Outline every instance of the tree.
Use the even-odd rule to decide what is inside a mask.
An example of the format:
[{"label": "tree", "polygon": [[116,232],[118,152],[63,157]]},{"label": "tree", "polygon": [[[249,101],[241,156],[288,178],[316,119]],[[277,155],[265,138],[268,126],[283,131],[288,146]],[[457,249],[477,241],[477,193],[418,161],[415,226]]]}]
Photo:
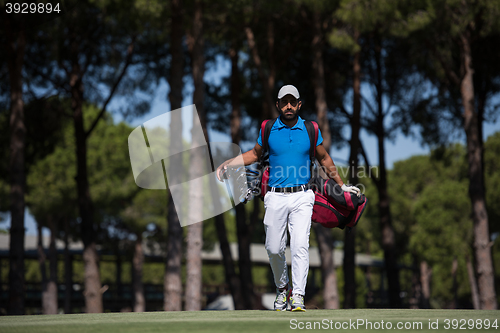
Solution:
[{"label": "tree", "polygon": [[[90,194],[87,158],[87,140],[105,113],[109,103],[115,94],[131,63],[135,40],[134,36],[138,34],[137,21],[127,20],[132,17],[120,15],[120,6],[116,7],[110,4],[107,12],[109,16],[95,15],[107,5],[103,3],[92,4],[79,2],[74,4],[68,12],[59,19],[68,29],[60,29],[54,24],[46,24],[37,36],[37,50],[41,55],[33,58],[29,70],[35,76],[61,94],[71,98],[71,115],[75,129],[74,133],[76,142],[75,150],[77,167],[76,172],[78,203],[80,213],[82,238],[84,245],[83,259],[86,267],[85,280],[86,312],[102,312],[102,300],[96,241],[95,208]],[[103,100],[100,111],[90,123],[84,124],[83,104],[86,99],[98,102]],[[93,90],[86,80],[91,78],[108,86],[110,91],[103,99],[99,90]],[[112,26],[118,21],[123,29],[113,30]],[[44,61],[45,71],[38,65],[38,61]],[[116,48],[120,48],[123,53],[117,55]],[[113,68],[110,72],[105,70]],[[102,28],[108,26],[108,30]],[[88,90],[83,89],[87,85]]]},{"label": "tree", "polygon": [[[353,166],[351,181],[357,180],[358,153],[363,153],[367,167],[369,164],[358,136],[361,125],[377,137],[377,150],[379,162],[379,178],[372,177],[373,183],[377,187],[379,200],[378,205],[381,239],[389,288],[389,298],[391,307],[401,307],[399,273],[397,263],[396,239],[391,219],[390,198],[388,194],[385,141],[393,135],[398,126],[386,126],[384,122],[398,103],[406,87],[405,83],[408,78],[408,68],[403,61],[397,62],[398,56],[393,54],[398,50],[398,43],[393,36],[395,28],[402,21],[400,12],[395,1],[381,1],[374,3],[370,1],[356,0],[341,1],[340,7],[335,14],[345,25],[340,28],[333,30],[329,40],[332,44],[349,51],[353,54],[353,110],[352,115],[344,112],[351,122],[351,153],[349,162]],[[371,99],[361,95],[361,71],[365,74],[365,82],[373,87],[374,94]],[[362,100],[368,112],[360,119]],[[347,301],[353,302],[354,297],[350,297]],[[362,55],[363,63],[359,62]],[[385,98],[389,103],[384,103]],[[349,293],[354,293],[352,288]]]},{"label": "tree", "polygon": [[[132,130],[129,126],[122,122],[115,124],[109,114],[105,114],[103,119],[96,127],[93,134],[88,140],[88,158],[90,194],[95,201],[97,232],[96,242],[102,244],[103,249],[115,250],[109,244],[114,242],[123,243],[127,249],[126,235],[135,236],[134,241],[128,246],[132,251],[132,271],[133,309],[137,312],[145,311],[145,300],[142,282],[142,268],[144,261],[144,254],[142,246],[143,233],[146,228],[142,219],[127,224],[122,214],[138,194],[138,189],[134,181],[130,166],[130,158],[128,152],[127,139]],[[86,106],[86,116],[88,120],[93,119],[100,110],[92,106]],[[125,229],[125,235],[116,232],[115,230]]]},{"label": "tree", "polygon": [[[44,159],[47,155],[52,153],[62,138],[61,132],[61,127],[66,123],[65,119],[58,118],[54,110],[61,106],[57,99],[32,99],[26,103],[24,107],[26,135],[25,146],[25,170],[27,179],[25,201],[26,207],[30,207],[30,192],[33,188],[30,184],[30,174],[36,172],[39,165],[39,161]],[[43,299],[42,304],[44,313],[57,313],[57,291],[56,286],[55,247],[55,238],[52,238],[48,256],[50,269],[49,279],[44,281]],[[58,220],[43,215],[44,224],[42,225],[56,230]],[[6,133],[2,133],[1,141],[5,143],[8,139]],[[7,150],[2,149],[0,155],[4,156],[8,156]],[[7,205],[9,201],[6,197],[2,202],[2,206]],[[43,253],[42,265],[45,269],[45,253]],[[2,114],[2,121],[6,121],[7,114]],[[42,193],[41,197],[49,199],[50,195],[45,195]],[[0,210],[6,210],[6,206]],[[3,164],[0,168],[4,169]],[[1,173],[5,175],[6,171]]]},{"label": "tree", "polygon": [[[351,127],[350,153],[348,161],[350,170],[349,175],[349,181],[354,184],[358,184],[358,158],[360,146],[359,135],[361,124],[360,120],[361,110],[361,63],[360,59],[361,53],[360,40],[360,29],[364,29],[357,20],[348,17],[346,21],[350,21],[351,26],[346,29],[351,31],[348,38],[349,44],[353,43],[349,50],[352,55],[352,87],[353,91],[352,110],[352,114],[348,115]],[[344,308],[355,308],[356,293],[355,274],[355,240],[356,228],[345,233],[343,269],[345,283],[344,284]],[[336,18],[337,17],[346,19],[346,7],[355,6],[355,3],[341,2],[340,7],[335,13]],[[334,32],[330,37],[331,43],[335,46],[345,48],[345,38],[339,37],[339,34]]]},{"label": "tree", "polygon": [[[49,251],[50,273],[46,290],[52,291],[52,296],[46,299],[51,301],[43,306],[57,310],[57,288],[51,288],[51,284],[55,287],[57,280],[55,238],[77,238],[81,235],[69,229],[69,221],[74,220],[78,216],[76,186],[74,177],[76,166],[74,152],[75,146],[74,129],[68,121],[62,128],[59,142],[53,151],[37,161],[30,169],[27,179],[27,187],[29,191],[26,201],[29,208],[40,227],[47,226],[51,233],[51,247]],[[119,218],[125,209],[124,203],[131,202],[137,191],[130,169],[128,151],[126,144],[131,128],[123,123],[113,124],[110,114],[105,114],[102,122],[96,127],[93,135],[88,142],[89,183],[92,189],[91,194],[96,200],[96,224],[103,228],[107,227],[107,221]],[[101,110],[89,105],[84,105],[85,118],[86,124],[94,118]],[[109,231],[105,229],[97,232],[96,241],[106,246],[103,234]],[[135,222],[135,230],[132,226],[128,227],[134,231],[141,227],[140,220]],[[115,231],[121,226],[114,226]],[[66,273],[72,273],[70,268]]]},{"label": "tree", "polygon": [[[481,306],[482,309],[497,309],[497,303],[494,282],[494,274],[491,253],[489,226],[485,197],[482,126],[483,118],[483,109],[476,106],[478,100],[483,107],[486,101],[476,95],[478,85],[474,83],[476,70],[480,76],[487,80],[491,77],[490,73],[479,74],[480,70],[485,68],[476,60],[474,51],[481,42],[493,36],[499,37],[500,27],[495,17],[500,10],[500,4],[496,1],[481,1],[477,2],[467,1],[458,2],[437,0],[427,3],[425,8],[420,8],[421,16],[429,17],[429,24],[414,35],[420,37],[419,45],[424,47],[429,51],[432,71],[425,72],[440,87],[448,91],[452,106],[450,118],[460,124],[465,134],[469,169],[469,194],[471,203],[474,225],[474,253]],[[484,92],[479,96],[486,96]]]},{"label": "tree", "polygon": [[[415,216],[415,206],[421,196],[421,193],[425,187],[439,182],[436,164],[431,162],[428,156],[415,156],[403,161],[399,161],[395,163],[393,169],[389,174],[389,187],[391,199],[391,213],[393,217],[394,227],[399,237],[396,239],[397,243],[397,247],[401,253],[409,253],[411,258],[407,264],[415,266],[411,283],[410,308],[429,308],[430,290],[430,280],[429,273],[431,270],[426,260],[414,249],[409,249],[408,246],[412,233],[413,228],[417,224]],[[403,256],[400,256],[401,260],[403,260]]]},{"label": "tree", "polygon": [[420,268],[421,294],[412,296],[420,299],[420,304],[415,304],[422,308],[435,307],[469,307],[471,303],[475,308],[479,308],[476,301],[477,289],[474,274],[470,275],[472,247],[472,234],[470,214],[470,204],[467,200],[466,189],[468,185],[467,172],[467,163],[464,147],[458,144],[434,149],[429,156],[415,156],[404,161],[397,162],[390,174],[391,194],[393,200],[392,211],[394,218],[394,226],[399,235],[398,246],[402,253],[409,252],[412,264]]},{"label": "tree", "polygon": [[[236,310],[241,310],[246,308],[250,309],[252,304],[253,292],[246,290],[253,285],[251,276],[244,277],[251,269],[251,262],[248,262],[249,256],[249,246],[248,242],[240,241],[238,243],[239,251],[240,277],[238,277],[235,270],[231,253],[229,246],[223,215],[215,217],[221,250],[223,257],[226,275],[226,280],[232,293],[234,306]],[[238,146],[242,137],[241,84],[241,75],[238,62],[240,58],[239,54],[241,46],[241,38],[238,33],[232,30],[233,26],[239,23],[238,20],[241,16],[241,8],[238,6],[233,6],[227,9],[227,25],[231,27],[227,32],[230,41],[229,50],[229,55],[231,62],[230,91],[231,95],[231,104],[230,127],[231,141]],[[247,214],[244,206],[240,204],[235,207],[236,219],[239,240],[249,239],[248,235],[243,234],[250,229],[247,224]]]},{"label": "tree", "polygon": [[[203,189],[191,185],[189,191],[190,207],[190,212],[189,216],[191,221],[200,221],[200,222],[188,225],[186,260],[186,301],[185,310],[190,311],[201,310],[201,275],[202,269],[201,252],[203,244],[203,224],[201,221],[202,207],[203,197]],[[189,34],[188,39],[188,46],[191,56],[191,66],[194,86],[193,103],[196,107],[193,112],[192,146],[197,147],[204,142],[209,142],[207,132],[204,107],[204,84],[203,79],[205,70],[203,24],[203,4],[202,0],[196,0],[194,4],[194,13],[192,30]],[[200,171],[205,169],[203,165],[205,163],[204,156],[198,153],[190,154],[190,165],[189,172],[192,179],[200,176]],[[198,129],[196,125],[198,118],[205,133],[198,133]]]},{"label": "tree", "polygon": [[432,268],[433,273],[431,294],[434,304],[439,304],[443,307],[451,303],[457,305],[457,294],[456,276],[453,284],[453,263],[458,262],[462,270],[466,269],[466,259],[470,251],[471,230],[469,217],[470,205],[467,200],[466,191],[467,186],[466,182],[443,181],[437,184],[425,188],[415,208],[415,215],[417,222],[413,229],[413,234],[410,240],[409,248],[421,256]]},{"label": "tree", "polygon": [[46,257],[42,242],[43,236],[41,223],[38,223],[38,251],[41,274],[42,296],[42,314],[57,314],[58,306],[57,279],[57,255],[55,245],[54,221],[50,218],[49,224],[51,231],[51,236],[49,248],[49,279],[46,275]]},{"label": "tree", "polygon": [[[76,204],[74,193],[74,181],[71,176],[67,174],[65,169],[73,169],[66,163],[71,161],[64,156],[70,152],[59,146],[53,153],[47,156],[34,165],[27,177],[27,186],[29,190],[29,194],[26,199],[27,205],[37,221],[38,227],[38,250],[42,281],[42,314],[57,314],[58,306],[57,263],[57,254],[55,246],[55,242],[57,235],[57,226],[62,219],[70,216],[74,216],[76,212],[71,207]],[[47,279],[46,268],[47,257],[42,242],[42,226],[48,227],[50,234],[50,240],[48,260],[49,264],[49,274]]]},{"label": "tree", "polygon": [[[311,43],[311,47],[312,55],[311,59],[312,79],[314,89],[316,116],[323,138],[323,144],[327,152],[330,152],[332,138],[330,132],[330,127],[328,119],[328,109],[326,97],[324,61],[323,51],[325,47],[325,35],[323,29],[326,21],[323,12],[331,13],[331,11],[326,2],[305,2],[306,6],[310,9],[309,19],[313,29],[313,37]],[[321,262],[324,308],[327,309],[339,309],[339,298],[337,286],[337,279],[333,257],[333,238],[330,230],[326,230],[318,224],[313,223],[312,227],[315,231]],[[353,286],[352,280],[346,278],[346,285]],[[344,256],[344,264],[346,261],[346,256]]]},{"label": "tree", "polygon": [[[182,230],[170,191],[169,190],[168,201],[168,214],[167,212],[168,229],[167,250],[165,266],[164,289],[164,310],[169,311],[178,311],[182,310],[182,291],[181,270],[182,248]],[[171,51],[172,55],[170,71],[170,88],[169,99],[172,111],[181,108],[182,101],[183,79],[183,46],[182,39],[184,34],[183,23],[183,2],[179,0],[171,2],[171,10],[172,14],[170,31],[171,33]],[[172,113],[170,128],[170,141],[173,149],[180,152],[182,143],[178,138],[182,136],[182,119],[179,113]],[[178,154],[171,157],[170,172],[171,175],[176,176],[174,169],[175,165],[182,163],[181,156]]]},{"label": "tree", "polygon": [[24,122],[23,80],[22,74],[24,62],[26,42],[25,19],[23,15],[7,14],[6,8],[2,7],[4,29],[6,37],[4,46],[7,52],[7,64],[9,76],[10,96],[10,148],[9,163],[10,185],[10,206],[11,220],[9,254],[9,296],[8,313],[14,315],[24,314],[24,242],[25,178],[25,144],[26,130]]},{"label": "tree", "polygon": [[[248,45],[253,61],[258,73],[259,78],[263,91],[263,119],[275,118],[279,115],[274,103],[273,92],[276,80],[276,68],[274,48],[275,48],[275,43],[274,12],[272,11],[274,4],[257,1],[254,3],[254,7],[252,11],[251,21],[245,26],[244,30]],[[255,24],[260,16],[266,16],[266,38],[268,61],[268,69],[267,71],[261,57],[261,52],[252,25]],[[260,15],[254,15],[257,11]]]},{"label": "tree", "polygon": [[143,236],[147,233],[148,227],[154,227],[154,230],[159,230],[164,223],[167,207],[165,205],[165,194],[163,191],[141,190],[133,197],[131,202],[124,208],[120,214],[126,229],[129,233],[135,236],[133,244],[132,273],[133,301],[133,307],[134,312],[144,312],[146,308],[144,289],[142,279],[143,274],[144,256],[143,241],[148,239]]}]

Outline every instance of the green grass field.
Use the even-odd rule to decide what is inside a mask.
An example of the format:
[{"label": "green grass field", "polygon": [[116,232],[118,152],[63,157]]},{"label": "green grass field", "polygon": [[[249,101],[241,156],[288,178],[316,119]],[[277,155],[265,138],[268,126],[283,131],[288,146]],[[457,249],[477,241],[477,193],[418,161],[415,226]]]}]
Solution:
[{"label": "green grass field", "polygon": [[448,310],[418,310],[359,309],[355,310],[310,310],[302,313],[263,311],[218,311],[123,313],[29,316],[12,316],[0,317],[0,333],[17,332],[44,333],[71,332],[69,333],[90,332],[95,333],[134,332],[262,332],[309,331],[313,330],[324,331],[378,331],[382,330],[432,332],[447,332],[456,330],[481,332],[486,330],[484,326],[489,326],[488,331],[500,331],[500,311]]}]

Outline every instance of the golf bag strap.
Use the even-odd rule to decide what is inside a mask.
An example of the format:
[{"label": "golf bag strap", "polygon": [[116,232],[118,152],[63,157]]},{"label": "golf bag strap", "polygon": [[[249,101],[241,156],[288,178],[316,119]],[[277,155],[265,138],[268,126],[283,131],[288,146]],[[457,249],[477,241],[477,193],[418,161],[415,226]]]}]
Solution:
[{"label": "golf bag strap", "polygon": [[265,158],[266,152],[270,151],[269,150],[268,139],[269,138],[272,127],[276,121],[278,119],[276,118],[277,119],[265,120],[263,121],[261,125],[261,137],[262,145],[263,151],[262,149],[261,159]]},{"label": "golf bag strap", "polygon": [[312,167],[314,163],[315,153],[316,144],[318,139],[319,128],[317,123],[313,121],[305,121],[304,123],[306,127],[309,136],[310,142],[310,149],[309,156],[310,154],[311,167]]}]

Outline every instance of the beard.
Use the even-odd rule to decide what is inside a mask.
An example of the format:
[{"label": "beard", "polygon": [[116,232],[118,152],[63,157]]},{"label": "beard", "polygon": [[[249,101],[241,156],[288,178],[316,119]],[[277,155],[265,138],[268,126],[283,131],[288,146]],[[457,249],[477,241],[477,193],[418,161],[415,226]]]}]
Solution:
[{"label": "beard", "polygon": [[284,110],[286,111],[279,110],[281,118],[288,121],[296,120],[298,117],[298,109],[297,111],[289,110]]}]

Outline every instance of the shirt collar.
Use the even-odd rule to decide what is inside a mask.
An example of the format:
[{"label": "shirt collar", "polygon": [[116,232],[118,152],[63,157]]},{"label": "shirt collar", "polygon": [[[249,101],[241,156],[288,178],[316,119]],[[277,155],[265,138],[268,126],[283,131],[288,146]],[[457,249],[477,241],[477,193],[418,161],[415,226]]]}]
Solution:
[{"label": "shirt collar", "polygon": [[[298,118],[297,123],[290,129],[297,129],[304,130],[305,128],[304,121],[299,115]],[[277,129],[280,129],[288,126],[284,124],[281,120],[281,116],[279,116],[276,122]]]}]

